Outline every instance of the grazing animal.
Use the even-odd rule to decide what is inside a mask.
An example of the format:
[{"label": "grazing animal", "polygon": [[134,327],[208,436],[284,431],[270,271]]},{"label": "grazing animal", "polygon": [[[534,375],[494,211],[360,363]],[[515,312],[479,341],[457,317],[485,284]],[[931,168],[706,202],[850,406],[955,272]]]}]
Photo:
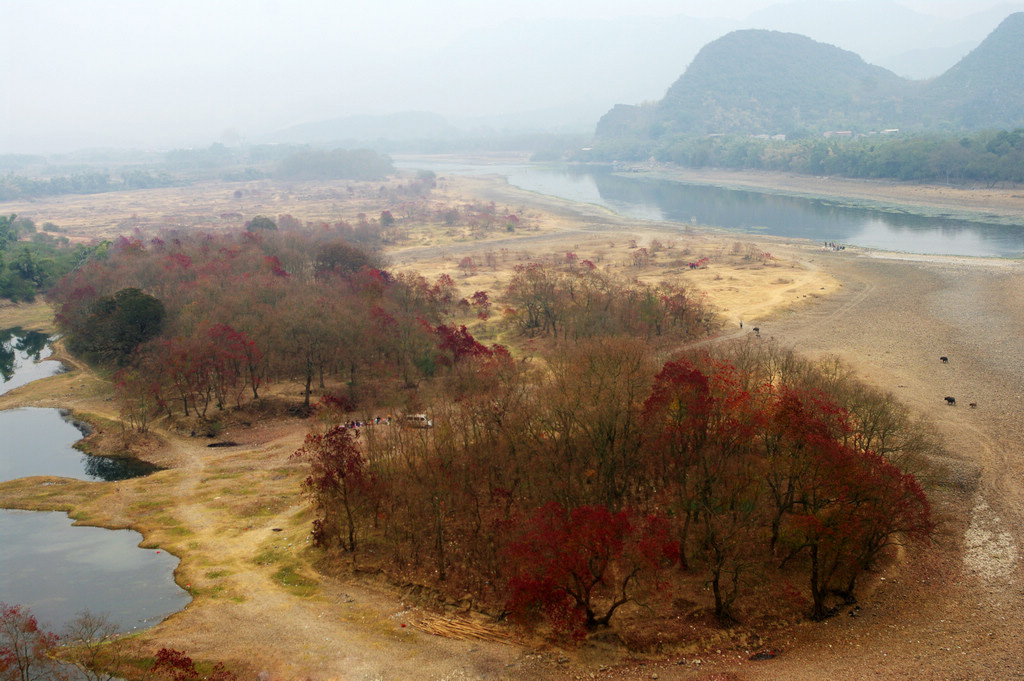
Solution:
[{"label": "grazing animal", "polygon": [[945,364],[947,364],[949,360],[947,356],[941,356],[940,359],[941,362]]},{"label": "grazing animal", "polygon": [[956,402],[955,398],[951,396],[947,396],[944,398],[948,406],[955,406]]},{"label": "grazing animal", "polygon": [[978,406],[976,402],[972,402],[968,405],[972,408],[977,408],[977,406]]},{"label": "grazing animal", "polygon": [[759,336],[760,331],[759,327],[753,327],[753,332],[754,330],[755,335]]}]

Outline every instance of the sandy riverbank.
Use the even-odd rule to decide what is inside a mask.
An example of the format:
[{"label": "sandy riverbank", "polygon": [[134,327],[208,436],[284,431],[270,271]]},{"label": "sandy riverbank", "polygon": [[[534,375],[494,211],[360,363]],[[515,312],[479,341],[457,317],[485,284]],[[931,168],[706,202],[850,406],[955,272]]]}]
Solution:
[{"label": "sandy riverbank", "polygon": [[905,207],[909,209],[925,209],[926,214],[961,216],[967,219],[974,219],[988,215],[1009,218],[1024,223],[1024,187],[949,186],[907,183],[893,180],[867,180],[750,170],[736,171],[705,169],[697,170],[675,167],[641,166],[641,171],[687,183],[750,189],[808,197],[822,197],[853,203],[861,202]]}]

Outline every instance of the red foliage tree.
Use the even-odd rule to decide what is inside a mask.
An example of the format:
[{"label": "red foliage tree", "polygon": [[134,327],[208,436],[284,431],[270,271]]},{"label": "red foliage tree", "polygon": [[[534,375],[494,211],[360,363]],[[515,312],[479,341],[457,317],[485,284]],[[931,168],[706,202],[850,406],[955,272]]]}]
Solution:
[{"label": "red foliage tree", "polygon": [[[763,460],[755,446],[756,436],[765,421],[751,395],[742,389],[738,374],[731,365],[704,358],[705,367],[700,368],[687,359],[667,363],[656,377],[651,393],[643,406],[656,487],[671,491],[671,496],[663,501],[675,510],[684,566],[689,553],[706,570],[715,600],[716,616],[729,618],[729,609],[738,592],[740,574],[751,561],[758,535]],[[696,535],[691,545],[691,524],[696,526]]]},{"label": "red foliage tree", "polygon": [[67,678],[67,674],[52,656],[61,641],[57,635],[40,628],[36,618],[23,606],[0,603],[0,681],[61,681]]},{"label": "red foliage tree", "polygon": [[509,599],[507,608],[523,622],[540,613],[545,614],[556,629],[577,636],[600,625],[607,625],[618,608],[636,598],[645,589],[660,587],[659,573],[678,559],[677,543],[671,540],[666,519],[656,516],[637,518],[627,509],[614,513],[602,506],[583,506],[568,511],[555,501],[538,508],[525,522],[519,539],[506,548],[507,559],[516,566],[517,573],[509,580]]},{"label": "red foliage tree", "polygon": [[806,551],[809,557],[809,577],[812,600],[812,617],[819,620],[831,614],[827,599],[832,593],[851,601],[857,577],[876,563],[883,550],[903,536],[913,541],[926,538],[933,529],[929,505],[917,481],[883,457],[871,452],[863,452],[843,443],[850,429],[846,412],[823,394],[783,388],[774,406],[771,443],[773,465],[766,476],[775,504],[774,532],[790,552],[786,560]]},{"label": "red foliage tree", "polygon": [[465,325],[461,325],[457,327],[442,324],[436,327],[434,332],[438,338],[438,347],[444,354],[439,357],[439,363],[446,365],[451,365],[470,357],[478,357],[489,356],[492,351],[480,343],[470,334]]},{"label": "red foliage tree", "polygon": [[491,304],[488,295],[486,291],[476,291],[471,297],[471,304],[479,309],[478,318],[485,320],[488,318]]},{"label": "red foliage tree", "polygon": [[166,648],[162,648],[157,652],[152,670],[158,674],[173,681],[236,681],[236,675],[226,669],[222,663],[216,663],[208,673],[200,673],[192,659],[182,651]]},{"label": "red foliage tree", "polygon": [[303,485],[314,501],[320,516],[314,523],[314,541],[320,546],[331,546],[342,536],[345,549],[355,551],[357,543],[356,508],[362,500],[368,499],[375,486],[375,479],[358,447],[356,431],[342,426],[332,426],[323,434],[310,433],[306,438],[303,447],[294,453],[294,457],[308,460],[312,470]]}]

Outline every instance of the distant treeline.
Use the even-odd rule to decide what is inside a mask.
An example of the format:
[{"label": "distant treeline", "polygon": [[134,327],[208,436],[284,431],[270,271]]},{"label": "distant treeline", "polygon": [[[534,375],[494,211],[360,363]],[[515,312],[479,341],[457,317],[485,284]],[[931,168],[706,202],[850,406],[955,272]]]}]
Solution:
[{"label": "distant treeline", "polygon": [[120,179],[112,179],[109,173],[101,172],[90,172],[66,176],[61,176],[39,179],[19,175],[9,174],[0,178],[0,200],[10,200],[69,194],[91,194],[122,190],[139,189],[172,186],[181,182],[166,172],[151,172],[143,170],[134,170],[122,173]]},{"label": "distant treeline", "polygon": [[1024,182],[1024,128],[1011,131],[983,131],[964,136],[941,135],[889,136],[877,135],[852,139],[841,136],[777,140],[738,135],[728,136],[675,138],[671,140],[608,140],[579,155],[584,160],[645,160],[649,158],[693,168],[756,169],[858,178],[872,178],[948,184],[982,183],[988,186],[1004,183],[1016,184]]},{"label": "distant treeline", "polygon": [[[202,149],[181,149],[167,152],[160,163],[147,168],[123,167],[115,171],[75,168],[76,172],[68,174],[56,174],[45,165],[43,157],[28,157],[5,163],[5,167],[18,167],[18,173],[9,172],[0,177],[0,201],[27,199],[70,194],[86,194],[187,185],[200,180],[246,181],[275,176],[291,180],[318,179],[377,180],[395,172],[389,157],[366,149],[355,150],[337,149],[330,151],[312,149],[304,145],[263,145],[233,149],[218,143]],[[33,166],[41,169],[32,174]]]}]

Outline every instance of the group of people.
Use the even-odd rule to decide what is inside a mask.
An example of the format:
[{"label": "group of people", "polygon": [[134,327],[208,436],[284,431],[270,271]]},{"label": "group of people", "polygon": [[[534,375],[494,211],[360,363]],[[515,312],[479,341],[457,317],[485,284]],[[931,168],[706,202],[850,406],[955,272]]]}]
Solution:
[{"label": "group of people", "polygon": [[845,250],[845,245],[840,245],[830,241],[825,243],[823,250],[829,250],[836,251]]},{"label": "group of people", "polygon": [[373,425],[390,425],[393,418],[389,415],[385,417],[378,416],[366,421],[356,420],[351,420],[342,425],[344,428],[355,429]]}]

